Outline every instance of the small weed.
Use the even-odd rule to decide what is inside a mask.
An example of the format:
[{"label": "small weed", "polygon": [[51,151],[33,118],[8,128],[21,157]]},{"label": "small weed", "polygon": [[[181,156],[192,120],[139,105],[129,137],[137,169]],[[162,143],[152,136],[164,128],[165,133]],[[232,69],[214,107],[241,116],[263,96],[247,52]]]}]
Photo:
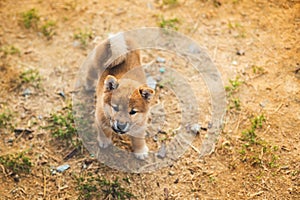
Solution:
[{"label": "small weed", "polygon": [[4,112],[0,114],[0,129],[5,128],[12,127],[11,123],[12,117],[13,116],[10,110],[5,110]]},{"label": "small weed", "polygon": [[159,27],[164,28],[178,30],[178,29],[177,25],[179,24],[179,20],[176,18],[166,19],[162,16],[161,15],[161,19],[159,23],[158,22]]},{"label": "small weed", "polygon": [[265,72],[264,68],[260,66],[253,65],[252,68],[253,73],[256,74],[261,74]]},{"label": "small weed", "polygon": [[32,28],[37,28],[37,24],[40,18],[36,9],[32,8],[34,9],[31,9],[23,13],[22,14],[22,20],[24,27],[28,29],[34,27]]},{"label": "small weed", "polygon": [[229,109],[233,109],[233,108],[237,110],[241,110],[240,99],[236,98],[231,98],[229,105]]},{"label": "small weed", "polygon": [[43,26],[42,24],[41,31],[43,34],[47,39],[51,39],[52,37],[55,33],[54,28],[55,30],[56,24],[57,23],[53,21],[50,21],[46,22]]},{"label": "small weed", "polygon": [[165,79],[160,81],[158,84],[158,85],[160,88],[164,88],[166,86],[173,88],[175,83],[175,78],[168,78],[170,79]]},{"label": "small weed", "polygon": [[245,28],[241,24],[237,22],[233,23],[232,22],[228,22],[228,26],[229,30],[234,30],[238,31],[238,35],[237,35],[234,37],[241,38],[245,38],[246,36]]},{"label": "small weed", "polygon": [[265,122],[265,118],[264,115],[259,115],[251,120],[251,129],[248,129],[242,132],[242,140],[245,141],[249,142],[251,144],[255,144],[257,143],[256,138],[257,137],[255,132],[257,128],[262,128],[263,122]]},{"label": "small weed", "polygon": [[15,174],[25,173],[26,174],[30,173],[30,170],[32,166],[32,164],[29,158],[25,156],[25,154],[26,153],[22,152],[17,154],[12,154],[1,156],[0,157],[0,164],[2,164],[7,171],[8,173]]},{"label": "small weed", "polygon": [[239,77],[234,78],[236,79],[231,79],[229,80],[230,86],[227,86],[226,85],[225,90],[228,91],[232,92],[237,90],[238,88],[242,83],[239,79]]},{"label": "small weed", "polygon": [[86,31],[80,30],[80,31],[74,34],[74,38],[75,40],[79,40],[82,47],[85,48],[88,44],[88,43],[93,37],[93,33],[90,31]]},{"label": "small weed", "polygon": [[263,127],[263,122],[265,122],[265,118],[264,115],[257,115],[259,116],[255,117],[251,120],[251,128],[246,130],[242,132],[242,135],[241,140],[245,142],[242,146],[241,150],[239,152],[242,157],[241,159],[243,162],[247,162],[251,164],[252,167],[257,166],[265,168],[268,167],[273,168],[278,167],[277,160],[279,159],[275,152],[279,150],[277,146],[273,146],[269,144],[264,140],[260,138],[256,135],[256,130]]},{"label": "small weed", "polygon": [[134,197],[134,195],[121,186],[117,177],[113,182],[109,181],[104,178],[96,177],[91,177],[85,178],[81,177],[76,179],[78,184],[77,189],[79,190],[80,194],[78,199],[86,199],[84,200],[93,199],[105,199],[109,198],[114,199],[121,199],[119,200],[135,198]]},{"label": "small weed", "polygon": [[19,49],[12,45],[6,45],[8,46],[3,46],[0,48],[0,52],[3,52],[4,54],[4,56],[10,55],[14,55],[16,54],[20,55],[20,53],[21,53]]},{"label": "small weed", "polygon": [[166,5],[173,6],[178,4],[178,0],[163,0],[163,4]]},{"label": "small weed", "polygon": [[19,77],[21,81],[21,84],[30,84],[35,87],[38,88],[40,88],[41,77],[38,70],[34,69],[30,69],[28,70],[27,70],[21,73]]},{"label": "small weed", "polygon": [[50,118],[48,119],[49,125],[45,127],[42,128],[46,129],[51,130],[52,135],[53,137],[66,142],[66,145],[72,144],[74,146],[79,147],[77,146],[81,144],[80,143],[77,137],[77,133],[74,122],[74,117],[72,112],[72,108],[71,103],[69,106],[64,108],[60,111],[56,113],[51,114]]}]

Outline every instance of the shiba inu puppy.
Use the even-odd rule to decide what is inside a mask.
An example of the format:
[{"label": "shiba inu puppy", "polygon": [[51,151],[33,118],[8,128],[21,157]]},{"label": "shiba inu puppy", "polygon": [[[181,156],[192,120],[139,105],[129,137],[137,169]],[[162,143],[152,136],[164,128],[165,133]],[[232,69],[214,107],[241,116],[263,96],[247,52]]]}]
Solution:
[{"label": "shiba inu puppy", "polygon": [[[90,90],[96,87],[96,103],[95,120],[98,131],[98,143],[101,148],[105,148],[112,144],[112,134],[127,134],[131,137],[132,148],[135,156],[140,159],[145,159],[148,154],[148,148],[145,141],[145,133],[147,117],[150,105],[150,101],[154,95],[154,90],[150,88],[146,85],[146,79],[144,71],[141,67],[140,54],[138,50],[131,51],[135,46],[134,42],[130,39],[125,37],[121,32],[100,44],[95,48],[88,58],[85,64],[89,66],[88,74],[86,78],[86,90]],[[95,79],[98,79],[96,86],[93,86]]]}]

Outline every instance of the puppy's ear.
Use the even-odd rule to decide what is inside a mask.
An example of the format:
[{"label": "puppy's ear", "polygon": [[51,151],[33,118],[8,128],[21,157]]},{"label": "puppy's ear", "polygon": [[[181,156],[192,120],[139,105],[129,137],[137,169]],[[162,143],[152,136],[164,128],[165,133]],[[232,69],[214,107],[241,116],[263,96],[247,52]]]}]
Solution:
[{"label": "puppy's ear", "polygon": [[143,86],[139,88],[139,92],[142,98],[148,101],[150,101],[153,97],[155,93],[156,92],[152,89],[146,86]]},{"label": "puppy's ear", "polygon": [[114,76],[110,75],[108,75],[105,80],[104,82],[104,86],[105,92],[111,91],[117,89],[117,88],[119,85],[118,81]]}]

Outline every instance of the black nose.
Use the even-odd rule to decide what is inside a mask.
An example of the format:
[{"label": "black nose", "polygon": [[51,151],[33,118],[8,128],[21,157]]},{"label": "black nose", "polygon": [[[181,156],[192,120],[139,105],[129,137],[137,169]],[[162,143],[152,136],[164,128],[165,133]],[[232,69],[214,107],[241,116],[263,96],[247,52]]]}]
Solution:
[{"label": "black nose", "polygon": [[127,122],[123,122],[117,121],[117,127],[119,130],[124,131],[124,129],[126,129],[128,123]]}]

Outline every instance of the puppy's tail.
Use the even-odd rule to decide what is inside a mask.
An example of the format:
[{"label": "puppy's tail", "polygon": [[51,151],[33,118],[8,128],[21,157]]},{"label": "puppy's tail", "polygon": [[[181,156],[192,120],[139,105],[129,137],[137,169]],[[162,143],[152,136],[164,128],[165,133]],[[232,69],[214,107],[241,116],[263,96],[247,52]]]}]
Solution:
[{"label": "puppy's tail", "polygon": [[87,91],[93,91],[95,88],[95,80],[97,80],[99,76],[104,70],[112,68],[121,64],[125,62],[130,54],[129,51],[130,47],[128,45],[132,46],[131,42],[128,42],[124,36],[124,33],[118,33],[111,36],[105,41],[97,46],[88,57],[84,64],[84,68],[87,69],[87,74],[85,80],[85,87]]},{"label": "puppy's tail", "polygon": [[119,33],[109,37],[109,43],[110,47],[111,55],[108,60],[104,63],[104,67],[107,68],[111,68],[118,65],[122,63],[126,60],[129,48],[127,44],[123,33]]}]

